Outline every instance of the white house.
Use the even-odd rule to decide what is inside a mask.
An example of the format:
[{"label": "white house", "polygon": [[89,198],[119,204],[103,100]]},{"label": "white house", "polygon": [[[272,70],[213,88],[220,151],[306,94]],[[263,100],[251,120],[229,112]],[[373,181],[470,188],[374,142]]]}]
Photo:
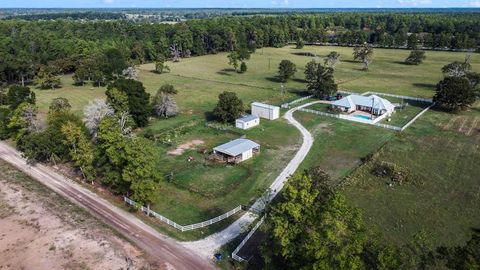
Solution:
[{"label": "white house", "polygon": [[343,98],[332,103],[332,107],[340,109],[345,112],[351,113],[358,110],[368,112],[372,114],[377,116],[385,114],[390,115],[394,112],[395,106],[391,102],[376,95],[365,96],[353,94]]},{"label": "white house", "polygon": [[260,124],[260,119],[258,116],[250,115],[245,115],[247,116],[243,116],[243,117],[236,120],[236,127],[245,130],[251,128]]},{"label": "white house", "polygon": [[246,160],[252,158],[254,154],[259,153],[260,149],[260,145],[250,140],[246,139],[238,139],[231,141],[222,145],[218,146],[213,149],[213,153],[218,160],[224,161],[230,163],[238,163]]},{"label": "white house", "polygon": [[271,120],[274,120],[280,117],[280,107],[274,106],[267,104],[256,102],[255,102],[251,104],[251,109],[252,115]]}]

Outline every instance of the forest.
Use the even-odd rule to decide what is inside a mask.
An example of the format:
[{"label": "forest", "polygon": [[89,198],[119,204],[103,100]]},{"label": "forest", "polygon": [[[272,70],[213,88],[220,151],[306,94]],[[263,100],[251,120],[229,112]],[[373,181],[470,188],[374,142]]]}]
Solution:
[{"label": "forest", "polygon": [[125,20],[99,21],[52,20],[44,21],[28,21],[16,19],[0,21],[0,80],[6,84],[32,82],[34,78],[48,68],[48,72],[56,75],[75,72],[84,62],[95,61],[97,55],[113,48],[120,50],[123,58],[133,64],[156,61],[160,58],[172,58],[172,46],[177,56],[186,57],[209,54],[246,48],[251,51],[263,47],[281,47],[289,43],[301,41],[308,43],[328,43],[342,45],[353,45],[367,42],[380,47],[392,47],[409,48],[422,47],[426,49],[457,50],[478,50],[480,42],[480,18],[475,12],[453,13],[351,13],[329,13],[270,16],[236,17],[217,17],[183,22],[174,24],[136,23]]}]

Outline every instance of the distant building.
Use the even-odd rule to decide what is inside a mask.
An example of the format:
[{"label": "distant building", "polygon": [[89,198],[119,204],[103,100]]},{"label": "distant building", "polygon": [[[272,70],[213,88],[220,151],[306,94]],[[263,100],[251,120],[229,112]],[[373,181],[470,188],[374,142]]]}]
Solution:
[{"label": "distant building", "polygon": [[260,123],[260,119],[258,116],[250,115],[245,115],[247,116],[243,116],[243,117],[236,120],[236,127],[245,130],[259,125]]},{"label": "distant building", "polygon": [[391,115],[394,111],[395,107],[391,102],[387,100],[375,95],[365,96],[353,94],[336,101],[332,102],[332,107],[339,109],[345,112],[351,113],[357,111],[361,111],[368,112],[372,114],[377,116],[385,114]]},{"label": "distant building", "polygon": [[272,120],[278,119],[280,116],[280,107],[270,105],[262,103],[256,102],[255,102],[251,104],[251,109],[252,115],[267,119]]},{"label": "distant building", "polygon": [[238,163],[252,158],[254,154],[260,153],[260,145],[250,140],[246,139],[237,139],[214,148],[213,152],[215,159],[226,162],[231,163]]}]

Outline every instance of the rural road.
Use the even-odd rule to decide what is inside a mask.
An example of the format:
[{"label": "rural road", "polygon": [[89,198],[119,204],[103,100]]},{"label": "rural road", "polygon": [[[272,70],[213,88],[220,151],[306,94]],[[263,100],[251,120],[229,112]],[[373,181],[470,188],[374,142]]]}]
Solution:
[{"label": "rural road", "polygon": [[[114,206],[94,193],[90,191],[71,180],[55,172],[48,167],[40,164],[33,166],[29,165],[19,152],[4,142],[0,142],[0,157],[6,161],[40,182],[54,191],[87,210],[98,218],[104,221],[142,249],[164,269],[190,270],[199,269],[215,269],[214,265],[207,257],[203,257],[184,247],[176,241],[161,234],[132,215]],[[211,253],[208,258],[212,258]]]},{"label": "rural road", "polygon": [[[271,201],[281,190],[288,179],[297,169],[303,161],[311,149],[314,140],[310,132],[297,121],[293,118],[293,113],[297,110],[322,101],[315,101],[293,108],[286,112],[284,118],[301,132],[304,141],[294,157],[270,186],[271,192],[267,198],[259,198],[252,206],[252,208],[260,210],[264,208],[266,201]],[[189,242],[182,242],[183,245],[202,254],[206,259],[212,256],[216,250],[236,237],[241,233],[243,227],[252,223],[257,217],[250,213],[246,213],[222,231],[211,235],[201,240]]]}]

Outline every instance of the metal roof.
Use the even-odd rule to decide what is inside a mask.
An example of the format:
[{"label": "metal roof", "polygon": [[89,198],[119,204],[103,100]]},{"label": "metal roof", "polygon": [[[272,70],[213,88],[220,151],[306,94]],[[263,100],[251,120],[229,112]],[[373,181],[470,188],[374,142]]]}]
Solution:
[{"label": "metal roof", "polygon": [[236,120],[236,121],[249,122],[260,118],[258,116],[250,115],[246,115],[242,117]]},{"label": "metal roof", "polygon": [[232,156],[237,156],[249,150],[260,147],[260,145],[250,140],[246,139],[238,139],[231,141],[222,145],[218,146],[213,149],[214,151],[223,153]]},{"label": "metal roof", "polygon": [[254,102],[250,105],[263,108],[268,109],[279,109],[279,107],[277,106],[275,106],[263,103],[255,102]]},{"label": "metal roof", "polygon": [[375,95],[365,96],[353,94],[348,96],[334,102],[331,104],[338,106],[349,108],[354,107],[357,105],[367,107],[372,107],[372,103],[374,109],[384,110],[391,111],[394,109],[394,105],[387,100]]}]

